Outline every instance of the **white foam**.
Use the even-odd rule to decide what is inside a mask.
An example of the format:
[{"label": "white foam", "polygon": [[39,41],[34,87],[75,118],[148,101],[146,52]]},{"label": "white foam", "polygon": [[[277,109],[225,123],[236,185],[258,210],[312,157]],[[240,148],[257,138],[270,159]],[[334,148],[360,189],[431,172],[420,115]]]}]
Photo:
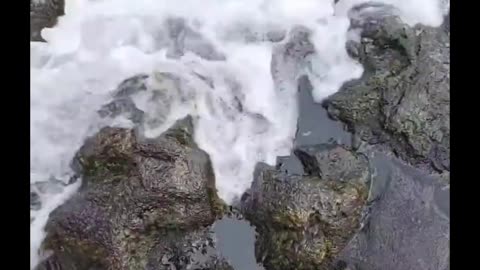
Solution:
[{"label": "white foam", "polygon": [[41,255],[38,251],[44,239],[45,235],[43,229],[48,219],[50,213],[63,203],[75,193],[80,185],[80,181],[76,183],[68,186],[63,189],[62,192],[55,194],[49,194],[48,198],[42,198],[42,209],[33,213],[32,212],[34,219],[30,226],[31,245],[30,252],[30,256],[31,270],[35,267],[41,258]]},{"label": "white foam", "polygon": [[[297,122],[296,79],[302,73],[308,74],[314,86],[313,95],[317,102],[337,91],[343,82],[361,76],[362,68],[347,56],[345,46],[349,24],[347,12],[351,5],[366,1],[344,0],[334,7],[333,0],[189,0],[179,1],[157,0],[66,0],[65,15],[59,19],[56,28],[43,30],[42,35],[48,44],[31,42],[31,182],[46,181],[52,177],[67,181],[72,175],[69,165],[75,153],[87,137],[107,123],[97,118],[96,110],[109,100],[111,91],[123,80],[136,74],[163,71],[175,73],[185,86],[169,93],[170,104],[152,103],[140,95],[134,101],[151,119],[162,118],[161,125],[146,126],[146,135],[155,136],[167,129],[175,120],[189,114],[195,117],[195,139],[200,147],[209,153],[213,162],[219,194],[228,203],[240,195],[250,186],[254,165],[260,161],[273,164],[277,156],[288,154],[291,149]],[[265,36],[269,30],[290,30],[299,25],[309,28],[316,52],[303,59],[278,57],[277,73],[272,77],[271,65],[272,51],[280,51],[278,46],[260,40],[254,44],[241,36],[248,32],[255,36]],[[443,17],[438,0],[382,0],[381,2],[397,6],[400,14],[407,22],[439,25]],[[74,192],[73,187],[57,197],[42,198],[43,208],[34,215],[35,220],[31,226],[32,241],[31,248],[32,263],[36,265],[38,248],[43,238],[43,228],[50,212]],[[176,59],[167,58],[177,41],[170,39],[165,20],[173,17],[185,19],[186,24],[196,35],[185,37],[184,48],[197,51],[205,57],[223,61],[209,61],[187,52]],[[211,84],[199,78],[197,73],[210,80]],[[179,35],[189,35],[187,30]],[[242,104],[238,110],[238,99]],[[153,89],[156,82],[151,80]]]}]

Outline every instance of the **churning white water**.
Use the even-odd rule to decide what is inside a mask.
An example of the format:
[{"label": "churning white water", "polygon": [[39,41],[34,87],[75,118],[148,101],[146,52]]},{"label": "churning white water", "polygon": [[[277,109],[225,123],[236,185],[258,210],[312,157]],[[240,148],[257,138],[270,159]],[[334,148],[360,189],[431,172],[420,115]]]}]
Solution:
[{"label": "churning white water", "polygon": [[[155,103],[147,94],[138,94],[134,99],[138,107],[146,112],[147,118],[160,121],[150,121],[145,127],[146,136],[157,136],[177,119],[189,114],[195,118],[195,140],[201,148],[208,152],[213,162],[219,194],[226,202],[230,202],[243,193],[250,185],[255,164],[260,161],[273,164],[277,156],[290,154],[297,122],[296,79],[303,74],[308,75],[314,87],[313,96],[318,102],[338,90],[343,82],[362,76],[362,67],[347,56],[345,47],[349,25],[348,11],[355,5],[368,2],[364,0],[342,0],[337,4],[332,0],[115,0],[66,0],[65,14],[53,29],[43,29],[42,36],[48,43],[31,42],[31,183],[50,181],[67,182],[73,176],[69,164],[86,137],[95,133],[103,125],[129,126],[129,122],[121,118],[110,121],[98,118],[97,110],[111,99],[111,93],[121,81],[140,73],[151,74],[148,86],[155,88],[169,80],[158,80],[158,72],[167,72],[175,75],[181,82],[182,88],[169,87],[166,101]],[[395,11],[409,24],[422,23],[435,26],[442,24],[444,4],[437,0],[381,0],[380,2],[396,7]],[[39,260],[38,250],[44,236],[43,230],[49,213],[76,191],[78,184],[65,187],[60,193],[40,193],[43,206],[39,211],[32,211],[31,240],[32,269]],[[308,30],[312,46],[302,45],[291,49],[285,44]]]}]

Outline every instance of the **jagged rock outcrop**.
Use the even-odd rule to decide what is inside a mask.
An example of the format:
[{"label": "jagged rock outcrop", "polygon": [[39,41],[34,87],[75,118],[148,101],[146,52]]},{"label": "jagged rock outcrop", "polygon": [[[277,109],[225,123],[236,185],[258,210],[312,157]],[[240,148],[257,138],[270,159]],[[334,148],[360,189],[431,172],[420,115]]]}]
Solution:
[{"label": "jagged rock outcrop", "polygon": [[[348,264],[351,270],[402,270],[406,269],[427,270],[448,270],[450,257],[450,208],[449,204],[450,200],[449,189],[445,189],[436,177],[431,176],[410,167],[398,161],[393,161],[382,155],[378,155],[375,159],[376,166],[383,170],[378,172],[381,179],[377,179],[376,192],[372,192],[374,201],[370,206],[369,217],[364,227],[354,238],[339,256]],[[338,270],[345,270],[343,267]]]},{"label": "jagged rock outcrop", "polygon": [[445,21],[443,27],[435,28],[419,25],[412,28],[404,24],[396,17],[387,16],[380,18],[367,18],[360,22],[355,22],[362,28],[361,43],[350,42],[348,46],[349,53],[361,62],[365,69],[363,77],[357,80],[346,83],[342,89],[323,103],[332,117],[346,123],[348,127],[358,138],[371,144],[381,144],[389,146],[397,156],[417,167],[438,172],[448,172],[450,168],[450,41],[449,19]]},{"label": "jagged rock outcrop", "polygon": [[30,0],[30,41],[44,41],[41,35],[41,31],[43,28],[47,28],[51,27],[55,25],[58,17],[64,15],[65,0]]},{"label": "jagged rock outcrop", "polygon": [[291,175],[282,170],[265,165],[259,165],[250,191],[242,197],[242,211],[247,219],[255,226],[258,234],[255,246],[256,259],[263,264],[266,270],[283,269],[330,269],[331,263],[335,257],[345,246],[360,227],[368,195],[368,188],[370,173],[367,159],[361,155],[357,155],[341,146],[337,145],[319,145],[295,150],[295,154],[299,157],[304,167],[306,175]]}]

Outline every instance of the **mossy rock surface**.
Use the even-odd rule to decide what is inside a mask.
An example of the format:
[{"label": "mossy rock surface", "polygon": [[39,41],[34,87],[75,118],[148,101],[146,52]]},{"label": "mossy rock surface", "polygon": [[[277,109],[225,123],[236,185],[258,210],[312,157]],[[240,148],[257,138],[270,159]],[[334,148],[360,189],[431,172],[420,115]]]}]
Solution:
[{"label": "mossy rock surface", "polygon": [[30,0],[30,41],[45,41],[41,36],[41,29],[53,27],[56,23],[58,17],[64,15],[65,0],[46,0],[42,1]]},{"label": "mossy rock surface", "polygon": [[[192,127],[191,118],[187,117],[155,139],[139,139],[133,130],[107,127],[88,140],[78,153],[74,163],[83,179],[79,192],[52,213],[46,228],[48,234],[43,247],[55,251],[54,259],[66,269],[89,269],[94,266],[100,269],[171,269],[164,266],[152,266],[154,254],[176,248],[177,256],[183,256],[184,262],[190,258],[187,248],[194,242],[207,241],[206,233],[198,235],[223,215],[224,204],[217,196],[213,170],[208,155],[197,147],[192,138]],[[178,269],[187,269],[181,266],[176,265]]]},{"label": "mossy rock surface", "polygon": [[419,25],[412,28],[404,24],[397,17],[387,16],[383,18],[366,18],[360,26],[362,30],[362,38],[360,43],[349,42],[349,48],[366,69],[362,78],[346,83],[341,90],[325,101],[324,105],[332,117],[346,123],[349,128],[359,138],[371,144],[381,144],[389,147],[396,155],[414,166],[433,172],[443,173],[450,170],[450,39],[449,19],[441,27],[435,28]]},{"label": "mossy rock surface", "polygon": [[245,216],[256,228],[258,234],[255,246],[255,252],[258,261],[262,262],[267,270],[286,269],[328,269],[336,255],[340,252],[359,229],[367,201],[370,176],[368,161],[364,156],[358,155],[339,145],[321,145],[298,149],[294,152],[300,159],[307,175],[291,175],[282,170],[262,164],[257,167],[255,178],[250,191],[243,197],[242,210]]}]

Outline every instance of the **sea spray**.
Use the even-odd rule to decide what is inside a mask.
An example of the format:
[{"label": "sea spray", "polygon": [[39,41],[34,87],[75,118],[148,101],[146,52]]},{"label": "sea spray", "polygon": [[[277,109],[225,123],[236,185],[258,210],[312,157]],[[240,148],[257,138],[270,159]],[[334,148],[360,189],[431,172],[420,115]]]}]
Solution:
[{"label": "sea spray", "polygon": [[[65,0],[65,16],[59,17],[56,27],[42,30],[42,36],[48,43],[31,42],[31,183],[47,181],[52,178],[66,182],[74,176],[70,168],[72,158],[85,139],[104,125],[129,125],[123,121],[112,122],[100,118],[97,112],[102,105],[110,101],[112,92],[124,79],[140,74],[150,74],[149,87],[153,89],[163,82],[154,75],[163,72],[175,74],[182,83],[181,89],[167,89],[170,104],[168,109],[158,110],[164,103],[143,97],[144,93],[134,97],[137,107],[143,109],[152,124],[144,127],[146,136],[156,137],[177,119],[189,114],[195,118],[195,140],[212,158],[219,195],[227,202],[232,202],[250,186],[254,165],[260,161],[273,164],[278,156],[290,154],[297,122],[296,79],[306,73],[312,83],[314,99],[319,102],[339,89],[344,82],[361,76],[363,67],[348,57],[345,47],[349,34],[349,9],[367,1],[343,0],[336,4],[331,0],[188,0],[180,1],[158,0]],[[437,0],[408,1],[383,0],[376,2],[391,5],[393,11],[410,24],[422,23],[437,26],[442,22],[445,4]],[[42,197],[43,208],[33,213],[31,249],[32,269],[38,262],[38,250],[43,239],[43,228],[50,212],[75,192],[75,186],[69,186],[59,195]]]}]

